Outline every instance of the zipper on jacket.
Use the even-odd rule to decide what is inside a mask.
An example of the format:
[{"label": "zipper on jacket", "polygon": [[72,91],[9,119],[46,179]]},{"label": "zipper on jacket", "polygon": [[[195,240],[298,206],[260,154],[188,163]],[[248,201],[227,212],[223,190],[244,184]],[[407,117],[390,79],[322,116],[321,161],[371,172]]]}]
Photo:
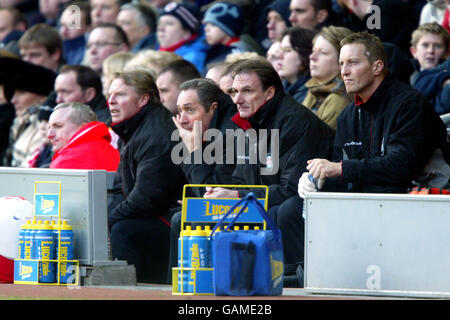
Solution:
[{"label": "zipper on jacket", "polygon": [[373,135],[372,137],[373,123],[373,116],[374,115],[370,114],[370,146],[369,150],[371,154],[372,150],[373,138]]}]

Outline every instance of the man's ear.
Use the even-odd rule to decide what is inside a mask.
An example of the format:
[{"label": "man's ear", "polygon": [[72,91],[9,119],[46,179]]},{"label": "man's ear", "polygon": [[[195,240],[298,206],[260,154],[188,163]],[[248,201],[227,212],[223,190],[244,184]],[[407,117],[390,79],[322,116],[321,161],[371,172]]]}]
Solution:
[{"label": "man's ear", "polygon": [[415,55],[417,51],[415,47],[413,46],[410,47],[410,52],[413,57],[415,58]]},{"label": "man's ear", "polygon": [[59,62],[61,60],[62,54],[61,50],[60,49],[56,49],[55,52],[54,52],[50,55],[52,60],[56,62]]},{"label": "man's ear", "polygon": [[91,87],[90,87],[85,90],[85,96],[86,100],[88,103],[92,101],[95,97],[96,96],[96,92],[95,88]]},{"label": "man's ear", "polygon": [[383,61],[381,60],[377,60],[373,63],[373,67],[372,65],[374,75],[378,76],[379,75],[384,71],[385,66]]},{"label": "man's ear", "polygon": [[274,86],[270,86],[266,91],[267,95],[266,100],[266,102],[274,97],[275,93],[275,88]]},{"label": "man's ear", "polygon": [[322,23],[327,19],[328,15],[328,11],[324,9],[320,9],[322,10],[319,10],[316,14],[317,21],[320,23]]},{"label": "man's ear", "polygon": [[150,95],[147,93],[145,94],[144,94],[139,98],[138,103],[138,107],[140,108],[144,106],[148,103],[150,99]]},{"label": "man's ear", "polygon": [[210,110],[212,110],[212,112],[216,112],[214,111],[216,110],[218,106],[218,102],[215,102],[211,104]]}]

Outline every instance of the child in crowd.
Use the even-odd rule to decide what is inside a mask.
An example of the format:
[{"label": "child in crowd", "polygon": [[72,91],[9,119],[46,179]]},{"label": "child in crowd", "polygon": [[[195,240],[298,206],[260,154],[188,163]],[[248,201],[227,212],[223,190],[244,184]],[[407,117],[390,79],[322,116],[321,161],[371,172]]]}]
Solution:
[{"label": "child in crowd", "polygon": [[209,8],[204,14],[203,21],[206,39],[207,43],[211,46],[206,61],[206,65],[216,62],[224,61],[226,56],[230,53],[253,51],[257,51],[250,44],[242,40],[240,37],[241,32],[244,25],[244,18],[242,10],[238,5],[225,2],[218,2]]},{"label": "child in crowd", "polygon": [[449,51],[450,35],[442,26],[435,22],[433,23],[427,23],[420,26],[412,33],[411,46],[410,51],[416,62],[416,72],[413,73],[411,77],[411,85],[414,85],[418,72],[435,67],[445,59]]}]

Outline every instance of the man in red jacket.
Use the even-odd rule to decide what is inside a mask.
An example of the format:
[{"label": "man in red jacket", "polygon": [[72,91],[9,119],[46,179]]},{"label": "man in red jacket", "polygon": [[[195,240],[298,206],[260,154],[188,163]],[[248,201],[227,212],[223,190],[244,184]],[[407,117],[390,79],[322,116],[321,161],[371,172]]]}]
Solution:
[{"label": "man in red jacket", "polygon": [[56,106],[49,120],[49,127],[47,135],[52,144],[52,149],[54,153],[50,168],[98,170],[116,171],[120,160],[119,151],[110,144],[111,138],[108,127],[103,122],[99,122],[93,110],[89,106],[75,102],[73,103],[63,103]]}]

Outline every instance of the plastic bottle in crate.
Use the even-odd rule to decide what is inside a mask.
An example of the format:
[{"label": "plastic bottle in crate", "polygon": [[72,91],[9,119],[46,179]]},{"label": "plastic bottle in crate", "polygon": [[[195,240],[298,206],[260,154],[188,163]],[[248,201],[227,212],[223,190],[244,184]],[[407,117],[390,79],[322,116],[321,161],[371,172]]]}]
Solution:
[{"label": "plastic bottle in crate", "polygon": [[[189,262],[191,268],[207,268],[208,244],[208,240],[206,232],[202,228],[201,226],[197,226],[196,229],[191,232],[191,236],[189,238]],[[194,284],[198,288],[203,286],[206,284],[199,283],[195,269],[190,272],[189,285],[189,292],[194,292]],[[199,290],[195,290],[196,292]]]},{"label": "plastic bottle in crate", "polygon": [[36,259],[41,260],[39,264],[39,283],[54,283],[56,279],[55,262],[51,262],[47,260],[55,260],[55,238],[53,228],[47,219],[44,223],[38,220],[38,223],[35,234],[33,244]]},{"label": "plastic bottle in crate", "polygon": [[[188,268],[190,267],[189,258],[189,239],[191,235],[192,230],[191,226],[186,226],[186,229],[180,232],[180,236],[178,240],[178,267]],[[189,289],[189,283],[188,285],[189,280],[190,272],[189,270],[183,270],[182,274],[180,269],[178,276],[178,293],[183,289],[183,293],[187,293]],[[181,252],[183,252],[183,262],[181,259]],[[181,247],[183,243],[183,248]]]},{"label": "plastic bottle in crate", "polygon": [[209,239],[210,236],[212,231],[210,226],[205,226],[205,229],[204,229],[207,239],[207,256],[206,267],[210,268],[211,266],[212,268],[212,240]]},{"label": "plastic bottle in crate", "polygon": [[[32,222],[31,220],[27,220],[25,224],[22,225],[20,230],[19,233],[18,258],[21,259],[25,259],[25,237],[27,233],[28,233],[32,226]],[[31,259],[31,245],[29,245],[28,249],[29,255],[28,259]]]},{"label": "plastic bottle in crate", "polygon": [[[63,221],[62,225],[55,225],[53,229],[55,230],[56,236],[56,257],[60,259],[60,265],[59,269],[60,283],[66,284],[71,276],[73,275],[74,271],[72,267],[74,263],[70,262],[67,262],[67,260],[74,260],[74,237],[73,230],[72,226],[67,223],[67,221]],[[59,230],[61,230],[61,234],[59,237]],[[61,243],[58,245],[59,238]],[[58,246],[60,249],[60,254],[59,251]]]},{"label": "plastic bottle in crate", "polygon": [[37,225],[36,221],[31,221],[30,224],[29,228],[26,229],[24,233],[24,259],[36,259],[36,255],[35,248],[34,238],[36,231]]}]

